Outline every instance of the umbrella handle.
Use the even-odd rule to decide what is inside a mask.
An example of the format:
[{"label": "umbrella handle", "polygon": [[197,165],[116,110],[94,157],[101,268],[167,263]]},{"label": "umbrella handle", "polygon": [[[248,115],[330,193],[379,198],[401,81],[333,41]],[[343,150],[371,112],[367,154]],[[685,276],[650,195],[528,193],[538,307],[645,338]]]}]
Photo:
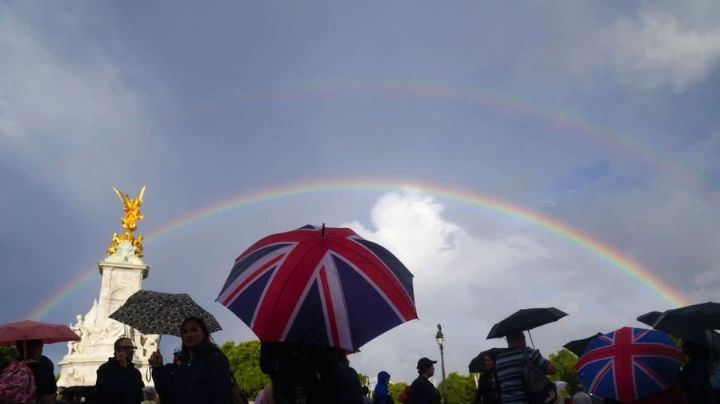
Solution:
[{"label": "umbrella handle", "polygon": [[530,338],[531,344],[533,348],[534,350],[535,348],[534,343],[532,338],[530,330],[527,330],[529,338]]},{"label": "umbrella handle", "polygon": [[[146,370],[146,376],[145,374],[146,381],[150,382],[152,379],[151,367],[148,363],[148,366]],[[160,345],[162,338],[162,334],[160,334],[158,340],[158,352],[160,349]]]}]

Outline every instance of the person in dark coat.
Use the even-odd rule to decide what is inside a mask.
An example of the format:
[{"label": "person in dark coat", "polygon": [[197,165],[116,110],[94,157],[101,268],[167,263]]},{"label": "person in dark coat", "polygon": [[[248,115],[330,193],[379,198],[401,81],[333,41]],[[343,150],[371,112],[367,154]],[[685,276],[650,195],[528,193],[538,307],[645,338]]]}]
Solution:
[{"label": "person in dark coat", "polygon": [[282,404],[301,402],[326,404],[332,402],[334,386],[329,386],[326,382],[333,373],[332,369],[335,365],[336,360],[334,352],[330,349],[310,344],[279,342],[262,342],[260,356],[260,367],[262,372],[268,375],[272,383],[272,396],[275,403]]},{"label": "person in dark coat", "polygon": [[683,340],[683,349],[689,360],[683,367],[678,376],[678,381],[688,398],[690,404],[699,404],[712,403],[712,389],[710,383],[710,371],[709,367],[710,361],[710,350],[701,344],[696,343],[692,341]]},{"label": "person in dark coat", "polygon": [[437,361],[430,360],[429,358],[423,357],[417,362],[417,368],[419,375],[411,384],[409,391],[407,404],[440,404],[441,400],[441,396],[438,390],[428,379],[434,375],[434,365]]},{"label": "person in dark coat", "polygon": [[144,385],[141,374],[134,366],[132,362],[133,355],[136,349],[133,344],[131,339],[124,337],[115,341],[114,346],[114,356],[98,368],[97,372],[96,387],[95,385],[97,401],[101,403],[114,404],[140,404],[143,400],[143,389]]},{"label": "person in dark coat", "polygon": [[[156,386],[156,391],[160,399],[163,404],[175,404],[177,401],[175,396],[176,394],[176,390],[174,384],[169,383],[163,386],[166,389],[162,389]],[[181,349],[176,349],[173,355],[173,362],[164,365],[165,370],[164,371],[166,378],[173,379],[176,372],[180,369],[182,361],[181,359],[183,355]]]},{"label": "person in dark coat", "polygon": [[495,362],[497,358],[496,353],[488,352],[483,357],[484,370],[481,374],[478,380],[478,386],[475,404],[500,404],[502,403],[500,391],[500,386],[497,377],[495,366]]},{"label": "person in dark coat", "polygon": [[336,404],[363,404],[363,399],[362,386],[357,371],[351,367],[349,361],[345,352],[339,349],[333,349],[335,352],[336,359],[329,369],[330,373],[326,378],[326,384],[332,387],[332,396],[331,401]]},{"label": "person in dark coat", "polygon": [[173,374],[172,367],[163,366],[162,355],[158,352],[153,353],[149,360],[156,386],[161,395],[161,400],[166,400],[162,397],[163,392],[172,392],[171,397],[179,404],[207,403],[212,404],[232,404],[232,395],[233,377],[230,370],[228,359],[218,347],[210,341],[210,337],[207,327],[201,318],[192,317],[185,319],[181,326],[182,348],[180,354],[180,364]]}]

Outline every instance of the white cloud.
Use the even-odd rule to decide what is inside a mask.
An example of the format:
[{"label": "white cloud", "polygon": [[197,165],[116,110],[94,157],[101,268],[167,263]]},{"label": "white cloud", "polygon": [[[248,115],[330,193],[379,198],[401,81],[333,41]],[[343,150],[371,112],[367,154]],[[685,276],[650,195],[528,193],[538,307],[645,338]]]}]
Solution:
[{"label": "white cloud", "polygon": [[627,81],[648,89],[669,85],[678,93],[690,86],[700,81],[720,62],[720,29],[704,31],[690,27],[685,27],[677,17],[671,14],[657,11],[643,11],[635,17],[621,17],[617,19],[613,31],[607,36],[611,51],[612,61],[617,72]]},{"label": "white cloud", "polygon": [[363,347],[362,352],[350,358],[357,371],[373,376],[383,369],[389,371],[395,379],[409,381],[413,378],[415,361],[422,356],[439,357],[434,338],[436,324],[442,323],[447,340],[446,355],[446,370],[467,373],[467,364],[479,351],[491,346],[503,346],[503,340],[486,341],[485,337],[494,323],[523,307],[554,306],[572,314],[556,324],[545,326],[533,333],[536,345],[547,355],[559,349],[565,342],[601,331],[608,331],[623,325],[633,325],[634,316],[658,307],[658,297],[604,262],[549,234],[537,233],[536,229],[514,225],[510,234],[488,228],[486,233],[470,234],[460,224],[450,222],[443,218],[443,206],[432,198],[416,192],[386,194],[378,200],[371,212],[372,230],[355,221],[347,225],[360,234],[385,246],[400,258],[415,275],[414,284],[419,320],[404,324],[375,339]]}]

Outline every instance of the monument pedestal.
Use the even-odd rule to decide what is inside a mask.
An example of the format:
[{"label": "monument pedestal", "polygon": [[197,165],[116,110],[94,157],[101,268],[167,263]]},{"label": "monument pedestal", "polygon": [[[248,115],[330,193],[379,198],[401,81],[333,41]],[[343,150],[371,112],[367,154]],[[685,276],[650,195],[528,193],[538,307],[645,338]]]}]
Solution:
[{"label": "monument pedestal", "polygon": [[69,326],[81,337],[80,341],[72,341],[68,343],[68,353],[59,363],[60,377],[56,385],[65,387],[95,385],[97,368],[114,355],[113,344],[119,337],[129,337],[137,348],[133,358],[134,366],[140,370],[146,385],[153,385],[149,377],[149,367],[148,360],[151,354],[158,349],[159,336],[155,335],[144,335],[130,327],[107,317],[124,303],[128,297],[142,288],[142,281],[148,276],[149,268],[136,253],[135,248],[130,241],[121,241],[114,253],[98,263],[99,271],[102,277],[99,298],[94,301],[92,307],[84,316],[77,315],[75,324]]}]

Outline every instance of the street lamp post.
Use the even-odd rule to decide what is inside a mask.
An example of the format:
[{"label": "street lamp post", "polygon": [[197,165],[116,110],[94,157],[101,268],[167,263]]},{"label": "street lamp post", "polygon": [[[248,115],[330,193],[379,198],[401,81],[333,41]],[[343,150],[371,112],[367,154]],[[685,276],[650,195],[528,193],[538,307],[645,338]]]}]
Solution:
[{"label": "street lamp post", "polygon": [[443,390],[442,394],[443,396],[443,403],[447,403],[447,391],[445,371],[444,360],[444,336],[442,332],[441,324],[438,324],[437,327],[436,340],[439,346],[441,357],[442,380]]}]

